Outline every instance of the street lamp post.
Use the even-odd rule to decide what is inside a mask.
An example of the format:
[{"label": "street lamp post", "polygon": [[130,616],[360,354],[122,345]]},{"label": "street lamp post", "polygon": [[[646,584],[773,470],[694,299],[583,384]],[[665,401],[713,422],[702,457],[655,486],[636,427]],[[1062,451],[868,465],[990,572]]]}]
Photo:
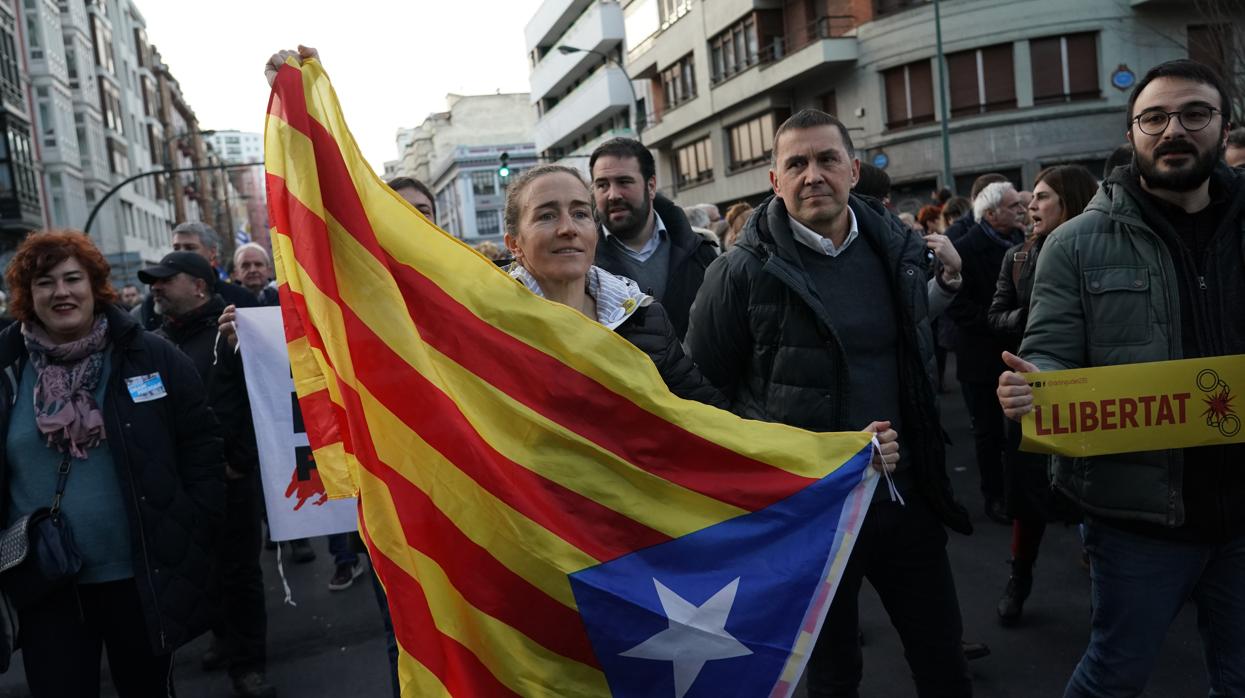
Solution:
[{"label": "street lamp post", "polygon": [[639,101],[632,81],[625,68],[612,55],[593,49],[587,49],[565,45],[557,45],[557,50],[564,55],[582,52],[596,55],[605,59],[608,64],[616,65],[623,73],[630,91],[632,99],[629,115],[638,140],[643,130],[644,114],[639,114],[637,119],[637,105]]},{"label": "street lamp post", "polygon": [[258,166],[263,166],[264,162],[247,162],[249,163],[226,164],[217,164],[179,168],[163,168],[140,173],[126,178],[114,186],[99,199],[91,211],[84,227],[84,232],[89,235],[94,220],[105,203],[122,188],[128,184],[142,178],[147,177],[185,172],[195,172],[211,170],[224,170]]},{"label": "street lamp post", "polygon": [[956,188],[951,169],[951,160],[949,144],[949,121],[948,96],[945,84],[947,66],[943,50],[940,5],[939,0],[933,0],[935,18],[936,46],[939,80],[940,114],[940,130],[943,160],[942,174],[943,186],[948,188],[955,194]]}]

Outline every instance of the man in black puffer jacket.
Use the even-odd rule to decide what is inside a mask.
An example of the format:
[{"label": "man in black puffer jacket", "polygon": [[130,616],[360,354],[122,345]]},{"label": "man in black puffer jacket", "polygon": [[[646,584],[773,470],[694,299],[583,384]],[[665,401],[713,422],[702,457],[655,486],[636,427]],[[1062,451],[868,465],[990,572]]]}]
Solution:
[{"label": "man in black puffer jacket", "polygon": [[257,450],[239,355],[218,336],[217,321],[225,307],[224,299],[212,292],[215,273],[205,258],[193,252],[172,252],[159,265],[139,271],[140,280],[150,285],[155,308],[165,320],[157,332],[174,343],[190,357],[208,389],[211,407],[230,435],[225,448],[226,518],[221,543],[217,551],[222,594],[220,611],[213,626],[216,643],[207,664],[226,662],[237,694],[245,697],[274,696],[276,691],[264,678],[266,659],[266,614],[260,557],[261,539],[261,509]]},{"label": "man in black puffer jacket", "polygon": [[655,163],[651,154],[639,141],[616,137],[604,143],[591,154],[592,187],[601,235],[596,247],[595,264],[610,273],[635,280],[642,291],[654,297],[663,305],[680,340],[686,335],[690,307],[703,280],[706,268],[717,257],[717,247],[711,240],[694,232],[681,209],[656,193]]},{"label": "man in black puffer jacket", "polygon": [[776,194],[758,206],[737,244],[710,266],[693,309],[686,345],[706,377],[726,393],[732,410],[743,417],[783,423],[815,431],[849,431],[888,422],[898,434],[899,461],[893,477],[907,504],[887,498],[888,487],[878,487],[807,669],[810,697],[855,695],[863,668],[857,632],[857,593],[866,576],[880,595],[903,642],[920,695],[967,696],[972,692],[961,644],[961,618],[946,550],[944,525],[965,533],[972,531],[966,512],[954,501],[945,469],[942,432],[934,396],[934,350],[928,315],[924,240],[898,223],[875,202],[849,195],[859,167],[846,128],[834,116],[806,109],[785,122],[774,136],[775,162],[770,175]]}]

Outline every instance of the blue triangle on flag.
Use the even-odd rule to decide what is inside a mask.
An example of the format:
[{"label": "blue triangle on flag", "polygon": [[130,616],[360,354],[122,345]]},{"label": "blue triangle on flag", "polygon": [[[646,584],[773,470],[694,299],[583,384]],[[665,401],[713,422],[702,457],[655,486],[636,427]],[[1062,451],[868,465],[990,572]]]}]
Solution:
[{"label": "blue triangle on flag", "polygon": [[[770,696],[777,685],[802,627],[809,623],[810,609],[821,589],[833,554],[855,539],[843,536],[844,521],[863,519],[872,488],[861,483],[872,451],[867,447],[834,472],[805,489],[769,507],[569,575],[577,606],[614,698],[684,698],[732,696]],[[688,627],[724,617],[723,635]],[[670,617],[700,607],[691,623],[672,623]],[[663,654],[682,653],[679,659],[658,659]]]}]

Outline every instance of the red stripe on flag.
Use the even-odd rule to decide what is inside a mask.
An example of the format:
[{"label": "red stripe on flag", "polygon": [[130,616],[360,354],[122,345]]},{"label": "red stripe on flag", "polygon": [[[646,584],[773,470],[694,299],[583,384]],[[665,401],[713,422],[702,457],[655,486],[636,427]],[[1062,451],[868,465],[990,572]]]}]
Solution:
[{"label": "red stripe on flag", "polygon": [[[380,460],[369,437],[361,438],[356,456],[366,469],[385,484],[390,493],[406,544],[420,551],[438,563],[456,588],[472,606],[518,630],[547,649],[588,666],[600,668],[578,612],[558,602],[499,561],[485,548],[472,541],[422,490]],[[363,410],[358,397],[349,387],[343,387],[345,399],[351,409]]]},{"label": "red stripe on flag", "polygon": [[309,443],[313,450],[318,450],[326,446],[340,441],[346,451],[353,452],[351,439],[349,433],[341,433],[339,426],[345,424],[345,416],[340,406],[333,402],[327,388],[299,397],[298,401]]},{"label": "red stripe on flag", "polygon": [[[473,427],[452,399],[412,368],[361,321],[351,308],[334,295],[329,298],[339,306],[345,325],[345,340],[352,356],[367,358],[352,365],[357,377],[381,403],[447,459],[486,490],[516,510],[597,559],[610,560],[640,548],[668,541],[669,537],[557,483],[540,476],[498,453]],[[320,290],[335,286],[331,261],[326,257],[329,247],[325,223],[311,215],[294,242],[298,262]],[[303,208],[301,202],[284,191],[282,182],[270,182],[270,189],[287,197],[292,211]],[[304,299],[291,292],[298,315],[308,317]]]},{"label": "red stripe on flag", "polygon": [[370,536],[364,517],[360,516],[360,532],[369,548],[371,562],[383,581],[390,608],[400,612],[390,614],[395,634],[401,644],[402,649],[439,679],[451,695],[468,696],[520,696],[495,677],[484,663],[466,646],[437,630],[430,611],[427,598],[417,581],[381,553]]},{"label": "red stripe on flag", "polygon": [[278,71],[273,86],[268,107],[269,113],[294,126],[305,133],[310,119],[307,112],[301,70],[290,67],[281,67]]},{"label": "red stripe on flag", "polygon": [[[383,264],[407,290],[403,294],[409,313],[427,342],[452,359],[533,410],[570,429],[642,469],[697,492],[748,510],[762,509],[803,489],[814,481],[742,455],[702,438],[641,408],[570,367],[484,322],[426,277],[391,257],[378,243],[335,139],[317,121],[307,118],[308,134],[314,147],[324,206],[334,218]],[[531,375],[558,376],[558,381],[532,385]],[[524,371],[511,370],[515,366],[524,366]]]},{"label": "red stripe on flag", "polygon": [[[515,573],[470,539],[435,504],[425,493],[381,460],[375,450],[368,425],[361,420],[350,424],[354,439],[346,434],[344,449],[353,454],[366,469],[387,485],[391,494],[407,544],[420,550],[439,564],[455,586],[473,606],[514,627],[552,651],[590,666],[598,666],[577,612],[556,601]],[[357,393],[350,386],[339,384],[346,410],[330,401],[327,391],[319,391],[300,398],[300,406],[306,414],[332,410],[342,415],[363,414],[363,407]],[[305,310],[303,297],[290,293],[290,300]]]}]

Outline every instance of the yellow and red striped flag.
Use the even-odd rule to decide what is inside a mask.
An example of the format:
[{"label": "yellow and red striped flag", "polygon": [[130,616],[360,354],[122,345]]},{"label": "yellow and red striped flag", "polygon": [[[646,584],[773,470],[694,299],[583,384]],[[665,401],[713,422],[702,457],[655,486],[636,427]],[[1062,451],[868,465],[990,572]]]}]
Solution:
[{"label": "yellow and red striped flag", "polygon": [[867,433],[819,434],[749,420],[671,395],[649,357],[613,332],[571,309],[537,297],[471,248],[433,226],[380,181],[361,157],[321,65],[313,60],[281,67],[270,100],[265,137],[272,242],[296,390],[322,480],[331,497],[360,496],[360,529],[388,598],[400,651],[399,674],[404,696],[601,696],[790,695],[802,671],[876,484],[867,463],[872,452]]}]

